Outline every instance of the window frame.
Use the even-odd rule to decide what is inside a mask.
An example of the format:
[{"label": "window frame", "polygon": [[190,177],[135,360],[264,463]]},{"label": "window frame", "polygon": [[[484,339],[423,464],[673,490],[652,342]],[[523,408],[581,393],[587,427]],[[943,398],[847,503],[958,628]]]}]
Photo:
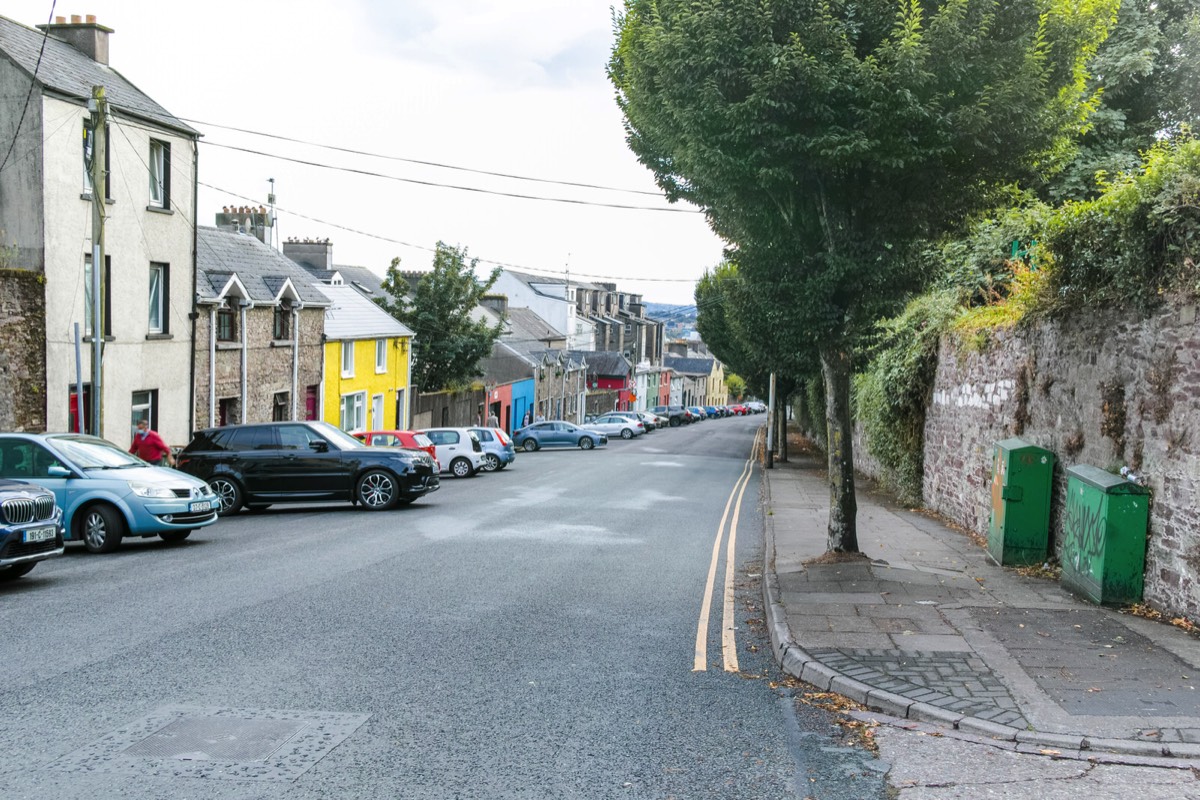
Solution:
[{"label": "window frame", "polygon": [[[218,307],[215,315],[216,339],[217,343],[240,343],[241,339],[240,334],[237,308],[224,305]],[[224,329],[228,329],[229,336],[222,336]]]},{"label": "window frame", "polygon": [[[113,294],[112,279],[112,260],[110,255],[105,255],[105,272],[102,285],[104,305],[102,310],[103,318],[103,337],[112,338],[112,298]],[[94,322],[91,317],[92,307],[91,299],[92,285],[92,254],[88,253],[84,255],[84,336],[90,338],[93,334]]]},{"label": "window frame", "polygon": [[[91,124],[90,119],[83,119],[82,153],[83,181],[82,196],[90,200],[94,195],[94,188],[88,163],[89,157],[89,150],[94,148],[94,128]],[[111,189],[111,125],[106,125],[104,161],[104,170],[106,174],[105,187],[105,202],[112,202]]]},{"label": "window frame", "polygon": [[[149,268],[150,282],[148,288],[148,302],[149,306],[148,323],[148,333],[164,335],[169,334],[170,330],[169,320],[170,274],[169,264],[162,262],[150,262]],[[155,328],[154,321],[155,305],[153,291],[156,271],[160,276],[158,286],[158,308],[159,324]]]},{"label": "window frame", "polygon": [[141,419],[146,419],[151,430],[157,430],[158,418],[158,389],[153,389],[133,391],[131,395],[131,439],[137,428],[137,422]]},{"label": "window frame", "polygon": [[278,341],[290,340],[292,336],[292,331],[291,322],[292,312],[290,304],[285,303],[281,303],[273,308],[272,333],[273,340]]},{"label": "window frame", "polygon": [[376,339],[375,344],[375,374],[385,374],[387,371],[387,339]]},{"label": "window frame", "polygon": [[[366,430],[366,399],[367,393],[363,391],[341,394],[339,406],[339,428],[345,432],[349,433],[356,430]],[[346,427],[349,421],[350,426]]]},{"label": "window frame", "polygon": [[[150,138],[150,156],[148,164],[149,184],[149,207],[167,210],[171,208],[170,196],[171,146],[169,142]],[[157,168],[159,175],[154,175]]]},{"label": "window frame", "polygon": [[355,375],[355,340],[343,340],[341,343],[341,355],[340,374],[342,378],[353,378]]}]

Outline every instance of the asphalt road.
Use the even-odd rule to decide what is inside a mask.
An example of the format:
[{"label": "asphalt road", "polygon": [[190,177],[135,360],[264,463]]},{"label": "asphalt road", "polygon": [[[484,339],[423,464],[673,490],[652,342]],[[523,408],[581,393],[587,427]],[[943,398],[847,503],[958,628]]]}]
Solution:
[{"label": "asphalt road", "polygon": [[[92,556],[77,549],[0,588],[0,753],[0,797],[12,798],[883,798],[882,768],[869,753],[845,746],[827,713],[795,700],[799,690],[780,684],[761,625],[761,522],[758,469],[750,471],[738,504],[736,490],[762,416],[706,422],[596,449],[524,453],[504,472],[460,480],[445,477],[441,491],[412,506],[378,515],[343,506],[283,506],[223,520],[180,545],[134,539],[112,556]],[[719,524],[737,513],[735,564],[727,571],[728,536],[716,543]],[[701,617],[710,572],[714,584],[706,626]],[[728,672],[727,626],[739,668]],[[696,669],[698,631],[707,639]]]}]

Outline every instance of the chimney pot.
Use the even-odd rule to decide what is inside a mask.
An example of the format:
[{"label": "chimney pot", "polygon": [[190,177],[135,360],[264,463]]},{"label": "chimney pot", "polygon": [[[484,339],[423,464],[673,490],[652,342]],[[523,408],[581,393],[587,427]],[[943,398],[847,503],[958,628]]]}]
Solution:
[{"label": "chimney pot", "polygon": [[89,14],[85,16],[86,22],[90,24],[95,24],[97,20],[96,15]]},{"label": "chimney pot", "polygon": [[82,17],[79,15],[71,15],[71,24],[78,24],[82,23]]},{"label": "chimney pot", "polygon": [[55,16],[55,24],[66,24],[66,16]]}]

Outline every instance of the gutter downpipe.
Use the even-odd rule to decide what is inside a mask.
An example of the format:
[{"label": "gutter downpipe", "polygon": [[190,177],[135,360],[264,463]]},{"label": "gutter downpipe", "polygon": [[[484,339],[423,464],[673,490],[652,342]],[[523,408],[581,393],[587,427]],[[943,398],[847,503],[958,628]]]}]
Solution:
[{"label": "gutter downpipe", "polygon": [[291,309],[293,332],[293,346],[290,420],[297,421],[298,364],[299,352],[299,310],[304,306],[298,301]]},{"label": "gutter downpipe", "polygon": [[196,332],[199,313],[197,300],[198,296],[198,234],[196,220],[196,212],[198,208],[198,140],[193,137],[193,174],[191,183],[193,188],[192,224],[193,232],[192,275],[193,279],[192,302],[192,311],[189,315],[191,330],[189,341],[190,356],[189,375],[189,406],[186,417],[190,440],[196,419]]},{"label": "gutter downpipe", "polygon": [[216,319],[218,311],[216,303],[210,307],[209,356],[209,427],[216,427],[216,394],[215,381],[216,371],[215,367],[216,345]]},{"label": "gutter downpipe", "polygon": [[239,332],[241,336],[241,389],[240,406],[241,404],[239,423],[244,424],[248,418],[248,333],[246,325],[249,302],[245,300],[239,300]]}]

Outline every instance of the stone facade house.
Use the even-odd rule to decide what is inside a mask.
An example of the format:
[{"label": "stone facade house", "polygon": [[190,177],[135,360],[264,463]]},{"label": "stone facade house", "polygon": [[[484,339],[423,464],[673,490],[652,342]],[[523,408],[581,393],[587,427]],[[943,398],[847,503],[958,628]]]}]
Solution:
[{"label": "stone facade house", "polygon": [[[110,30],[89,17],[57,20],[36,30],[0,16],[0,195],[0,338],[0,396],[14,399],[0,405],[0,428],[34,430],[91,430],[93,394],[91,369],[93,185],[88,166],[95,137],[88,104],[94,86],[104,87],[110,112],[102,157],[107,174],[102,190],[105,210],[102,308],[98,329],[104,346],[99,434],[123,446],[129,442],[136,420],[146,417],[170,445],[187,443],[192,424],[192,330],[197,132],[154,101],[108,64]],[[82,368],[76,372],[76,325],[83,340]],[[14,339],[14,328],[29,334]]]},{"label": "stone facade house", "polygon": [[197,263],[194,426],[198,429],[215,425],[318,418],[323,356],[324,318],[330,302],[315,286],[310,274],[253,235],[200,226],[197,230]]}]

